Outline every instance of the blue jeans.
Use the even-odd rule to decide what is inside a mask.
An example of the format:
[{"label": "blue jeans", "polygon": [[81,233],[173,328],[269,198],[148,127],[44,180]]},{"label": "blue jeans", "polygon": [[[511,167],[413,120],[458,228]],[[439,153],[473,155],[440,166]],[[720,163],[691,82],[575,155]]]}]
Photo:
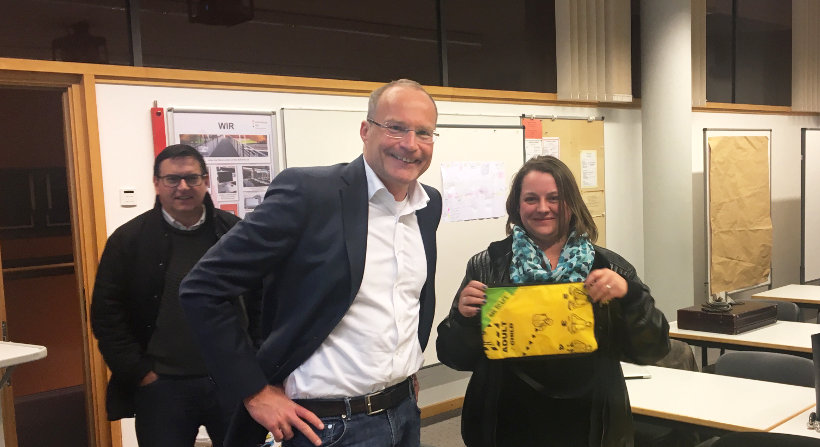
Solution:
[{"label": "blue jeans", "polygon": [[231,409],[227,409],[219,403],[216,386],[209,377],[176,377],[163,375],[153,383],[139,387],[135,396],[136,413],[135,422],[135,430],[140,447],[175,447],[194,446],[200,424],[204,425],[215,447],[221,447],[232,413]]},{"label": "blue jeans", "polygon": [[[378,414],[369,416],[365,413],[361,413],[350,416],[336,416],[321,418],[325,427],[322,431],[310,426],[322,441],[321,447],[418,447],[420,443],[420,412],[414,395],[412,391],[410,396],[395,407]],[[301,432],[295,430],[294,437],[290,440],[283,442],[283,447],[315,447]]]}]

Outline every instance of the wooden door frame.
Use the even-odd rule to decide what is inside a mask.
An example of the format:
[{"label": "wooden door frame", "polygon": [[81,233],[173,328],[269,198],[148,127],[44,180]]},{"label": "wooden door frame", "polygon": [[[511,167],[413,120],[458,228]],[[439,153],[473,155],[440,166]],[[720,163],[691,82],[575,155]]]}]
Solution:
[{"label": "wooden door frame", "polygon": [[86,412],[90,447],[121,447],[122,440],[119,422],[108,422],[105,401],[108,371],[92,333],[89,319],[91,299],[99,258],[107,238],[104,209],[100,149],[97,119],[95,77],[88,73],[68,73],[4,69],[0,66],[0,86],[9,87],[54,89],[63,91],[63,108],[66,158],[70,199],[75,262],[75,273],[78,281],[79,299],[83,329],[85,389],[87,400]]},{"label": "wooden door frame", "polygon": [[[4,446],[14,447],[18,446],[16,432],[16,420],[14,412],[8,413],[2,411],[3,408],[13,408],[13,391],[10,386],[3,385],[0,391],[0,411],[2,419],[2,437],[0,437],[4,442]],[[4,323],[8,322],[5,308],[5,296],[4,283],[2,273],[0,273],[0,310],[0,320]],[[0,272],[2,272],[2,247],[0,247]],[[5,369],[0,369],[0,372],[5,373]],[[2,336],[4,342],[6,337]]]}]

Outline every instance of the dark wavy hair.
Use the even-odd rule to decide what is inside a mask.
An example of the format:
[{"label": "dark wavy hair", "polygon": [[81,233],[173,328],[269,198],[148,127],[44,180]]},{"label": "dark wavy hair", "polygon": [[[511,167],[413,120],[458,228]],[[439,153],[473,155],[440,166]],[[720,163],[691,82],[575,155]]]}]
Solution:
[{"label": "dark wavy hair", "polygon": [[526,175],[533,171],[537,171],[550,174],[555,180],[559,196],[559,213],[563,214],[565,207],[569,209],[571,216],[568,226],[563,220],[559,219],[559,233],[566,236],[574,229],[578,235],[586,234],[590,242],[596,242],[598,235],[598,231],[593,219],[581,196],[579,188],[570,169],[560,160],[552,156],[538,156],[527,161],[514,176],[506,203],[506,209],[508,216],[506,227],[507,234],[511,234],[513,224],[523,228],[523,224],[520,215],[520,198],[523,180]]}]

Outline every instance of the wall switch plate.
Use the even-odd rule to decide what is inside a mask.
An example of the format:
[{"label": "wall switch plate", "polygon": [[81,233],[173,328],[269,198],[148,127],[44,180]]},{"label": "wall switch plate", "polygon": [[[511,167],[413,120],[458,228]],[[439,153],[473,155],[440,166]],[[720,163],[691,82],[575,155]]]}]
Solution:
[{"label": "wall switch plate", "polygon": [[120,205],[124,207],[132,207],[137,205],[136,198],[136,192],[134,188],[121,188],[119,196],[120,196]]}]

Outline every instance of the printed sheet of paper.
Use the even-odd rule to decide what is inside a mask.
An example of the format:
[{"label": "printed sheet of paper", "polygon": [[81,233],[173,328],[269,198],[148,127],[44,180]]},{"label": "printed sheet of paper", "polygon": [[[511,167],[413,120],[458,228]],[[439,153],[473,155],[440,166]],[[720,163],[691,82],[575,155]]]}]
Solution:
[{"label": "printed sheet of paper", "polygon": [[505,215],[506,185],[506,179],[503,162],[450,162],[441,164],[443,207],[443,217],[446,222],[452,222],[501,217]]},{"label": "printed sheet of paper", "polygon": [[581,196],[592,216],[595,217],[603,216],[605,213],[605,203],[604,192],[601,190],[594,190],[590,191],[581,191]]},{"label": "printed sheet of paper", "polygon": [[547,155],[555,157],[560,158],[560,137],[545,137],[541,139],[542,151],[542,155]]},{"label": "printed sheet of paper", "polygon": [[525,161],[529,160],[535,157],[542,155],[542,145],[540,139],[525,139]]},{"label": "printed sheet of paper", "polygon": [[560,154],[560,139],[557,137],[546,137],[541,139],[525,139],[525,161],[537,156],[551,156],[559,158]]},{"label": "printed sheet of paper", "polygon": [[598,166],[597,165],[597,150],[580,150],[581,166],[581,188],[593,188],[597,187]]}]

